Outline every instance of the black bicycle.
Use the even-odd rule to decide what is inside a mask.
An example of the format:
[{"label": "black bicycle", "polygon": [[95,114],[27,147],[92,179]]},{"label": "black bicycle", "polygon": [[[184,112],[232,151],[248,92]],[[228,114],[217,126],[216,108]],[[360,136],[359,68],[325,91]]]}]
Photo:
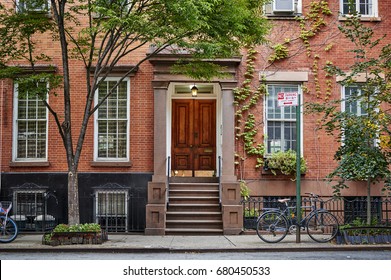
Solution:
[{"label": "black bicycle", "polygon": [[8,243],[14,241],[18,234],[18,228],[14,220],[9,217],[8,216],[9,213],[12,207],[12,202],[8,201],[4,201],[0,202],[0,243]]},{"label": "black bicycle", "polygon": [[268,243],[277,243],[284,239],[288,233],[295,234],[298,227],[302,230],[306,230],[311,239],[317,242],[324,243],[333,239],[337,233],[339,227],[337,218],[327,210],[322,208],[318,209],[316,207],[316,202],[321,200],[318,195],[311,193],[305,193],[309,195],[310,202],[310,206],[301,206],[302,210],[310,209],[310,211],[298,224],[296,217],[296,206],[292,207],[288,205],[289,198],[277,200],[277,201],[286,205],[285,209],[275,208],[270,208],[258,217],[256,230],[260,239]]}]

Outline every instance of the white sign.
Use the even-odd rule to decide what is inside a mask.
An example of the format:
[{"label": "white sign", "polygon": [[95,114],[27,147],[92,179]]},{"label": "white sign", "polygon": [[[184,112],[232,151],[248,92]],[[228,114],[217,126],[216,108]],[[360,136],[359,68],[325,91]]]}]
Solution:
[{"label": "white sign", "polygon": [[298,104],[298,93],[296,92],[289,92],[283,93],[285,92],[279,92],[277,95],[278,102],[278,106],[280,107],[297,106]]}]

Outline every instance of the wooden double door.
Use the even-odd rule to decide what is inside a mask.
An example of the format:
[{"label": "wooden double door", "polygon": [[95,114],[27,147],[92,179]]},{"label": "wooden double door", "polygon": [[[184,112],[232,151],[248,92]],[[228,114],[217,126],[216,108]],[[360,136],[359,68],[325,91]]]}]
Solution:
[{"label": "wooden double door", "polygon": [[172,99],[172,170],[181,174],[187,174],[184,176],[195,176],[198,171],[216,171],[216,100],[186,99]]}]

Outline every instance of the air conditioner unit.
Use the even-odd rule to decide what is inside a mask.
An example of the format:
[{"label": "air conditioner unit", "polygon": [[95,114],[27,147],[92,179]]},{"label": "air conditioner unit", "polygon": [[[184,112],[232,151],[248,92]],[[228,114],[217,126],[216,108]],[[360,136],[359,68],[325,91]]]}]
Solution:
[{"label": "air conditioner unit", "polygon": [[273,12],[276,13],[293,13],[295,9],[294,8],[294,1],[296,0],[274,0],[273,3]]}]

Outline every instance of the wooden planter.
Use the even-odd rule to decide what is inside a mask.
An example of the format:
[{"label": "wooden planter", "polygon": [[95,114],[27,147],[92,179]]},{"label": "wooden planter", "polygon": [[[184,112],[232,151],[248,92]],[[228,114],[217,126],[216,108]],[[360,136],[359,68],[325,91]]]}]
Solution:
[{"label": "wooden planter", "polygon": [[60,245],[86,244],[101,244],[108,240],[108,235],[106,231],[99,232],[53,232],[50,240],[49,241],[45,239],[45,234],[42,239],[42,244],[47,245],[55,246]]}]

